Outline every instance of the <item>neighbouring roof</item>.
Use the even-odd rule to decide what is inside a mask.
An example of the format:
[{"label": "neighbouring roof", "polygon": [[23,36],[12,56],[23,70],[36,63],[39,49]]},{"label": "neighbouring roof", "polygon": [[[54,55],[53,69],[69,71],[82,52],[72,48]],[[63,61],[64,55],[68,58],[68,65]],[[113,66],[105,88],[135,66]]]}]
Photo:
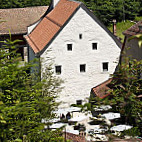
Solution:
[{"label": "neighbouring roof", "polygon": [[142,27],[142,20],[138,22],[129,28],[125,31],[123,33],[124,35],[128,35],[131,36],[136,35],[142,33],[142,28],[139,28],[141,26]]},{"label": "neighbouring roof", "polygon": [[66,135],[66,139],[71,140],[73,142],[86,142],[86,141],[85,137],[78,135],[77,135],[70,133],[67,132],[63,134]]},{"label": "neighbouring roof", "polygon": [[67,21],[75,11],[78,7],[81,4],[78,2],[66,0],[60,0],[53,10],[45,16],[35,29],[29,35],[25,36],[26,39],[28,43],[32,48],[35,53],[37,53],[41,51],[51,40],[57,33]]},{"label": "neighbouring roof", "polygon": [[3,21],[5,21],[0,24],[0,35],[5,35],[9,34],[9,29],[12,35],[13,34],[26,34],[27,32],[27,27],[40,19],[46,11],[48,7],[49,6],[38,6],[36,7],[19,8],[7,9],[0,9],[0,20]]},{"label": "neighbouring roof", "polygon": [[98,97],[102,99],[108,96],[109,95],[111,94],[107,91],[111,89],[107,86],[111,83],[112,79],[111,77],[110,79],[109,79],[106,81],[93,88],[92,87],[92,92]]}]

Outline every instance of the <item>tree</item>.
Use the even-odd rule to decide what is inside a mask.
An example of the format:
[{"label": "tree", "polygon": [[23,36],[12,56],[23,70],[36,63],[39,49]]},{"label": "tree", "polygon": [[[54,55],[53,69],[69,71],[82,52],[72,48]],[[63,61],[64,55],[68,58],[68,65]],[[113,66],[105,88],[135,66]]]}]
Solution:
[{"label": "tree", "polygon": [[[55,97],[56,99],[58,93],[61,90],[59,86],[61,82],[60,80],[54,77],[50,65],[46,70],[45,74],[44,74],[41,82],[40,78],[36,75],[26,73],[33,65],[29,63],[27,63],[23,66],[20,64],[19,57],[16,53],[16,47],[15,45],[17,41],[12,41],[8,39],[4,43],[4,45],[0,49],[0,141],[4,142],[11,141],[22,141],[22,139],[26,139],[28,141],[33,141],[37,142],[44,141],[61,141],[56,139],[60,136],[57,130],[53,132],[49,129],[44,129],[45,125],[40,121],[45,117],[47,121],[55,117],[55,115],[53,112],[57,107],[58,104],[55,101]],[[52,124],[50,123],[46,123],[47,128]]]},{"label": "tree", "polygon": [[[119,66],[117,71],[116,71],[112,77],[113,78],[111,83],[108,85],[110,89],[109,92],[110,95],[103,99],[96,98],[92,98],[91,102],[95,102],[95,105],[99,105],[106,104],[111,105],[114,111],[116,112],[120,112],[121,115],[123,120],[126,124],[132,125],[134,128],[133,136],[134,135],[138,135],[142,136],[142,60],[139,61],[135,59],[130,59],[128,56]],[[132,36],[131,39],[134,38],[134,37],[139,39],[139,44],[141,48],[142,44],[142,35],[135,35],[137,36]]]},{"label": "tree", "polygon": [[138,0],[82,0],[89,9],[92,10],[95,15],[106,25],[107,25],[111,24],[113,19],[116,19],[117,21],[128,20],[132,20],[136,17],[135,16],[139,15],[140,9],[141,9],[140,5],[140,1]]}]

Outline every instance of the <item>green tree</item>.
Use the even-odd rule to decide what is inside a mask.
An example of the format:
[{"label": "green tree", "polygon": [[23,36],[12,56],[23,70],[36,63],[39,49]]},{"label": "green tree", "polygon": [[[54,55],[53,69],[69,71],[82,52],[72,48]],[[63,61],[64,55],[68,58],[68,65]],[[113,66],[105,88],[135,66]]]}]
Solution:
[{"label": "green tree", "polygon": [[60,141],[58,137],[60,136],[58,131],[52,131],[48,129],[44,129],[45,124],[48,128],[51,123],[44,124],[40,122],[45,117],[47,121],[55,117],[55,115],[53,112],[57,107],[58,104],[54,101],[57,96],[57,94],[61,89],[59,86],[61,82],[60,80],[54,77],[50,65],[46,70],[45,74],[44,74],[41,82],[40,77],[27,73],[30,67],[34,67],[32,64],[26,63],[23,67],[19,61],[19,56],[17,56],[16,51],[15,45],[16,41],[12,41],[8,39],[4,43],[3,47],[0,48],[0,142],[15,141],[22,141],[23,138],[29,141],[37,142],[44,141]]},{"label": "green tree", "polygon": [[142,136],[142,102],[141,98],[142,90],[142,80],[141,76],[142,70],[142,61],[132,60],[127,59],[126,61],[128,61],[126,63],[122,63],[118,70],[113,76],[112,82],[108,85],[110,89],[111,90],[107,90],[107,93],[110,93],[110,95],[103,99],[101,99],[97,97],[94,98],[93,96],[90,100],[90,101],[92,105],[91,110],[95,109],[93,108],[100,105],[111,105],[114,112],[118,112],[121,114],[121,118],[125,124],[128,124],[132,126],[138,130],[132,135],[137,135]]},{"label": "green tree", "polygon": [[113,19],[116,19],[117,21],[128,20],[132,20],[136,17],[135,16],[139,15],[140,9],[141,9],[140,2],[139,0],[82,0],[88,8],[92,10],[95,15],[106,25],[107,25],[111,24]]}]

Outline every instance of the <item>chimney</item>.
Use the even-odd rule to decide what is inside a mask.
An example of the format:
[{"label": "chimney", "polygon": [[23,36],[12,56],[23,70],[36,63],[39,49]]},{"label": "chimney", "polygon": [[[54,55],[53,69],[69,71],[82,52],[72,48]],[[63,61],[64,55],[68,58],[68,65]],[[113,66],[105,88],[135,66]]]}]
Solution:
[{"label": "chimney", "polygon": [[113,33],[116,37],[116,19],[113,19]]},{"label": "chimney", "polygon": [[55,7],[60,0],[52,0],[53,6],[54,9]]}]

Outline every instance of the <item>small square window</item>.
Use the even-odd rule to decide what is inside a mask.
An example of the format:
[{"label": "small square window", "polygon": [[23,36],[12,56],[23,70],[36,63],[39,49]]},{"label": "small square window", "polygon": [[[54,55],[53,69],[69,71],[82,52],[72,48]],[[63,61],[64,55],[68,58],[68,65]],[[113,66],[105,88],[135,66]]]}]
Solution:
[{"label": "small square window", "polygon": [[82,105],[82,100],[76,100],[76,104],[78,105]]},{"label": "small square window", "polygon": [[103,71],[108,71],[108,62],[104,62],[103,65]]},{"label": "small square window", "polygon": [[55,66],[55,70],[56,74],[61,74],[61,66]]},{"label": "small square window", "polygon": [[80,66],[80,72],[85,72],[86,70],[86,66],[87,65],[83,64],[81,65]]},{"label": "small square window", "polygon": [[67,44],[67,49],[68,51],[72,51],[72,44]]},{"label": "small square window", "polygon": [[97,50],[97,43],[92,43],[92,48],[93,50]]},{"label": "small square window", "polygon": [[82,39],[82,34],[79,34],[79,39]]}]

